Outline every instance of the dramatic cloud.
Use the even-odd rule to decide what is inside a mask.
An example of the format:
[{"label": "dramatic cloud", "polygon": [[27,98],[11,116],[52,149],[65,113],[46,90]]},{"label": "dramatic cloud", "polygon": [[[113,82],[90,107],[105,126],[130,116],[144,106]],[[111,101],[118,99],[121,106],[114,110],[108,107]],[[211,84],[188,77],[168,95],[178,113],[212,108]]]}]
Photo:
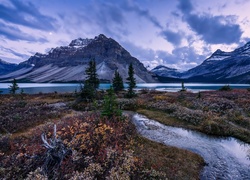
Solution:
[{"label": "dramatic cloud", "polygon": [[126,2],[122,4],[122,6],[124,9],[124,10],[133,12],[137,14],[142,17],[146,18],[148,20],[158,28],[163,29],[162,25],[160,23],[155,16],[151,15],[149,11],[145,9],[143,9],[134,3],[129,3],[128,1],[124,1]]},{"label": "dramatic cloud", "polygon": [[68,33],[73,34],[78,34],[82,36],[84,34],[91,34],[95,31],[95,35],[102,34],[116,38],[120,38],[122,36],[128,35],[128,31],[126,27],[126,18],[124,14],[124,10],[121,8],[119,3],[111,3],[110,1],[106,1],[100,2],[92,1],[79,7],[80,9],[72,14],[65,15],[64,13],[59,13],[59,16],[63,22],[61,23],[67,23],[70,28],[66,28],[62,26]]},{"label": "dramatic cloud", "polygon": [[198,55],[194,48],[192,47],[185,46],[183,47],[177,48],[173,50],[173,54],[177,59],[178,57],[180,61],[188,63],[198,63],[205,59],[205,56],[203,55]]},{"label": "dramatic cloud", "polygon": [[190,0],[179,0],[179,5],[177,6],[181,11],[182,13],[186,15],[191,13],[192,9],[193,11],[193,6]]},{"label": "dramatic cloud", "polygon": [[227,44],[238,43],[240,40],[242,33],[242,32],[239,25],[237,24],[233,24],[228,22],[225,24],[223,24],[231,18],[232,17],[224,16],[216,16],[204,15],[200,16],[196,15],[190,15],[186,17],[186,20],[192,29],[193,30],[198,34],[202,36],[202,39],[208,43],[215,44]]},{"label": "dramatic cloud", "polygon": [[[102,2],[104,3],[94,4],[95,13],[94,11],[93,17],[95,17],[95,21],[98,25],[98,26],[102,28],[106,35],[107,34],[116,34],[116,36],[119,36],[127,33],[126,29],[122,28],[123,26],[124,28],[125,20],[124,15],[122,10],[121,10],[119,6],[118,6],[114,3]],[[86,14],[87,16],[89,15],[87,14]]]},{"label": "dramatic cloud", "polygon": [[[8,48],[6,48],[0,45],[0,58],[4,59],[5,60],[13,60],[11,61],[15,63],[19,62],[15,60],[17,59],[28,59],[30,56],[26,54],[24,54],[17,52],[12,49]],[[6,54],[8,54],[8,57],[6,57]],[[5,53],[5,57],[4,55]]]},{"label": "dramatic cloud", "polygon": [[48,41],[44,38],[34,38],[34,37],[29,35],[29,34],[23,32],[18,28],[13,26],[9,26],[4,24],[0,22],[0,36],[4,36],[6,38],[10,40],[18,41],[19,40],[32,41],[46,42]]},{"label": "dramatic cloud", "polygon": [[242,33],[242,31],[239,25],[233,22],[238,18],[235,16],[214,16],[210,14],[205,13],[201,14],[196,14],[192,13],[193,7],[190,1],[191,0],[179,0],[180,4],[178,5],[179,11],[180,9],[183,14],[183,20],[187,22],[191,29],[199,35],[200,35],[202,39],[206,42],[210,44],[226,44],[239,43]]},{"label": "dramatic cloud", "polygon": [[161,32],[161,36],[162,34],[163,36],[167,41],[171,43],[175,46],[179,46],[181,43],[182,38],[183,34],[184,33],[178,32],[174,32],[169,30],[165,30]]},{"label": "dramatic cloud", "polygon": [[167,51],[157,50],[155,51],[151,49],[146,49],[142,47],[134,45],[132,42],[122,42],[122,44],[130,53],[131,51],[131,55],[137,58],[149,69],[151,69],[159,65],[165,65],[169,67],[174,68],[181,70],[186,70],[198,65],[201,64],[202,61],[206,59],[206,55],[199,55],[196,51],[194,47],[191,47],[187,46],[175,48],[171,53],[165,52]]},{"label": "dramatic cloud", "polygon": [[1,19],[6,22],[21,25],[32,28],[50,31],[55,29],[54,23],[57,21],[55,19],[45,15],[42,15],[36,7],[30,2],[29,1],[26,5],[23,1],[14,0],[10,0],[12,6],[8,6],[1,4],[0,5],[0,10],[1,14],[0,19]]}]

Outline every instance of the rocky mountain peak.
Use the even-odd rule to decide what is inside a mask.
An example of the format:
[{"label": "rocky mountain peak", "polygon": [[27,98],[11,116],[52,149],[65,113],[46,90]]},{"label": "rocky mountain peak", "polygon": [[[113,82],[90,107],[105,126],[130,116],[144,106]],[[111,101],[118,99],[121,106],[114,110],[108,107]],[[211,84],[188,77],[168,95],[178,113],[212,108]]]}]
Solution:
[{"label": "rocky mountain peak", "polygon": [[109,39],[103,34],[101,34],[97,36],[96,35],[95,40],[104,40]]},{"label": "rocky mountain peak", "polygon": [[225,52],[219,49],[218,49],[207,59],[205,60],[208,61],[214,61],[223,60],[231,56],[232,54],[232,52]]},{"label": "rocky mountain peak", "polygon": [[[132,63],[134,67],[135,73],[135,77],[138,82],[155,82],[155,80],[139,60],[129,54],[118,42],[111,38],[107,38],[105,35],[101,34],[92,39],[85,38],[80,38],[72,40],[68,46],[61,46],[55,47],[45,54],[37,53],[32,56],[26,61],[19,64],[17,68],[20,70],[15,72],[16,77],[20,79],[24,79],[33,82],[67,82],[80,81],[84,80],[85,76],[84,71],[88,64],[91,59],[95,59],[97,67],[97,72],[100,79],[106,82],[112,80],[115,70],[118,70],[123,79],[126,79],[127,75],[127,70],[130,63]],[[8,80],[8,76],[4,76],[4,80]],[[0,79],[1,82],[1,76]]]},{"label": "rocky mountain peak", "polygon": [[221,49],[217,49],[213,54],[219,54],[223,52]]},{"label": "rocky mountain peak", "polygon": [[178,70],[174,68],[170,68],[163,65],[158,65],[158,66],[151,70],[151,71],[158,70],[165,70],[172,71],[176,71]]},{"label": "rocky mountain peak", "polygon": [[72,40],[70,44],[68,45],[71,46],[86,46],[91,42],[94,40],[92,39],[85,38],[87,39],[79,38],[77,38],[79,39]]}]

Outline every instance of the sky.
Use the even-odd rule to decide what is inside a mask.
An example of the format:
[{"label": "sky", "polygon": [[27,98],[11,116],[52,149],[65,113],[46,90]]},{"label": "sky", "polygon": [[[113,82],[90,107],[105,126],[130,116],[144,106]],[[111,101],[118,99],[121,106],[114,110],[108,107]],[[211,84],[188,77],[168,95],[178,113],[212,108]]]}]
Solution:
[{"label": "sky", "polygon": [[241,46],[250,41],[250,16],[249,12],[250,4],[250,0],[0,0],[0,59],[13,63],[19,63],[25,61],[37,52],[42,53],[46,53],[52,48],[60,46],[67,46],[73,39],[82,38],[93,38],[101,34],[114,39],[126,49],[133,56],[140,60],[149,70],[159,65],[163,65],[183,71],[194,67],[200,64],[214,52],[218,49],[225,51],[231,51]]}]

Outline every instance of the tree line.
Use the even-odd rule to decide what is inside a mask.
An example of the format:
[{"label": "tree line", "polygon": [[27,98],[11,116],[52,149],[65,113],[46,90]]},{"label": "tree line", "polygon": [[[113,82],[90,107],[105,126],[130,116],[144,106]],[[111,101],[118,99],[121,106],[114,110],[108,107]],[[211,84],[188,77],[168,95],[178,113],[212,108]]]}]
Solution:
[{"label": "tree line", "polygon": [[[96,64],[95,60],[91,60],[89,63],[88,67],[86,68],[85,73],[86,77],[84,82],[82,86],[81,87],[81,96],[84,100],[89,101],[93,101],[93,99],[95,99],[97,92],[98,87],[99,89],[100,80],[99,80],[96,68]],[[128,86],[128,90],[126,94],[127,99],[128,98],[131,98],[135,96],[134,88],[136,87],[136,80],[134,76],[134,69],[132,63],[130,63],[128,70],[128,77],[126,78]],[[112,80],[112,84],[110,88],[111,89],[116,93],[117,93],[120,91],[124,90],[124,85],[123,80],[119,72],[116,70],[114,73],[114,77]]]},{"label": "tree line", "polygon": [[[87,101],[92,101],[96,96],[96,92],[99,87],[100,81],[98,77],[97,71],[96,68],[96,64],[95,60],[90,60],[88,67],[85,69],[85,73],[86,77],[84,82],[81,86],[81,97]],[[127,98],[131,98],[135,96],[134,88],[136,87],[136,80],[134,77],[134,69],[132,63],[130,63],[128,70],[128,77],[126,78],[128,85],[128,90],[126,96]],[[120,91],[124,90],[124,86],[123,79],[117,69],[114,74],[114,78],[112,80],[112,85],[111,87],[116,94]],[[16,94],[16,92],[19,88],[16,79],[13,79],[12,84],[9,86],[10,94]]]}]

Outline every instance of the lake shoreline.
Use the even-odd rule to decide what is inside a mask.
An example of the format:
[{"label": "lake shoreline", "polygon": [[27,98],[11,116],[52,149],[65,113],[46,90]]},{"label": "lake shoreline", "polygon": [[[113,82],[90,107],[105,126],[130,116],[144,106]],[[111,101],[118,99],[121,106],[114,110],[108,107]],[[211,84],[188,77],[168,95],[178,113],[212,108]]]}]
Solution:
[{"label": "lake shoreline", "polygon": [[[19,89],[16,93],[20,93],[22,90],[24,94],[25,93],[29,94],[48,93],[55,93],[53,92],[64,93],[66,92],[71,93],[78,92],[80,91],[81,83],[18,83]],[[222,84],[200,83],[185,83],[184,85],[187,91],[194,92],[199,92],[206,91],[217,90],[226,85],[228,85],[233,89],[246,89],[250,87],[250,85],[246,84]],[[155,90],[163,92],[176,92],[181,91],[182,87],[181,83],[138,83],[136,88],[135,89],[136,91],[144,89],[151,90]],[[12,83],[0,83],[0,91],[2,91],[2,94],[8,94],[9,92],[9,87]],[[109,88],[111,84],[105,83],[101,83],[103,84],[100,84],[99,90],[105,90]],[[124,84],[125,88],[127,88],[127,84]]]}]

